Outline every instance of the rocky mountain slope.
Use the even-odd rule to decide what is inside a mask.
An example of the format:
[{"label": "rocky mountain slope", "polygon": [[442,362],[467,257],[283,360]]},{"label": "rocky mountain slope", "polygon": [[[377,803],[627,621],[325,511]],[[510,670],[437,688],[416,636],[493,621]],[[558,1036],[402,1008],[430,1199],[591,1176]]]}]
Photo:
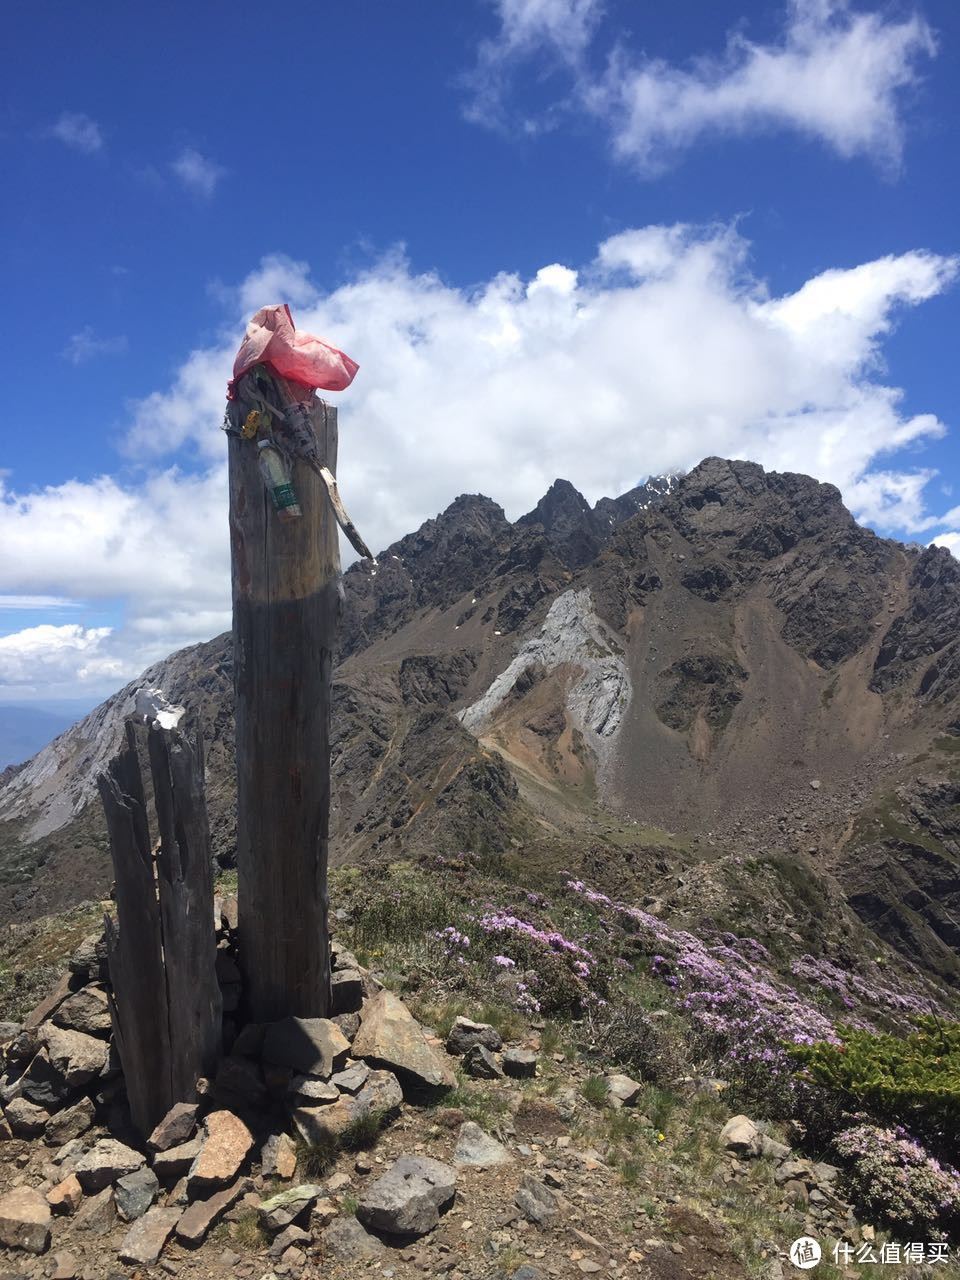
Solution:
[{"label": "rocky mountain slope", "polygon": [[[877,1262],[901,1262],[908,1246],[947,1280],[957,1280],[960,1203],[956,1126],[933,1122],[929,1149],[849,1112],[842,1097],[815,1076],[797,1077],[798,1055],[813,1037],[835,1043],[841,1027],[906,1035],[918,1010],[934,1011],[941,1035],[957,1001],[905,965],[886,969],[874,956],[835,963],[826,957],[862,927],[819,911],[816,954],[796,955],[786,966],[757,939],[770,925],[754,916],[750,935],[702,924],[703,895],[684,911],[644,910],[561,874],[541,876],[537,891],[486,870],[478,857],[429,855],[418,861],[335,869],[332,1017],[244,1023],[235,897],[226,892],[212,903],[223,1008],[223,1057],[196,1094],[136,1130],[111,1029],[111,977],[101,932],[86,933],[81,920],[61,918],[46,942],[60,949],[68,969],[33,1011],[24,991],[0,1002],[0,1262],[11,1274],[60,1280],[109,1280],[122,1272],[230,1280],[267,1276],[353,1280],[376,1269],[404,1280],[426,1274],[461,1280],[560,1280],[587,1275],[676,1280],[784,1280],[801,1235],[818,1240],[827,1275],[866,1276]],[[791,904],[768,887],[763,897],[781,924],[793,918]],[[21,967],[35,927],[19,925]],[[713,870],[736,873],[738,859],[727,855]]]},{"label": "rocky mountain slope", "polygon": [[[883,938],[939,977],[956,983],[960,884],[960,567],[946,550],[903,546],[857,526],[834,488],[800,475],[768,473],[755,464],[709,458],[685,477],[655,483],[591,508],[569,483],[558,480],[530,514],[512,524],[490,498],[467,494],[371,562],[354,565],[344,576],[345,606],[334,708],[335,860],[342,863],[464,848],[512,859],[525,876],[562,863],[622,892],[625,885],[680,896],[705,892],[718,850],[781,860],[798,882],[827,885]],[[229,637],[224,636],[159,663],[26,764],[0,774],[0,874],[13,890],[4,896],[6,915],[30,915],[106,890],[108,861],[94,797],[96,772],[111,753],[139,687],[156,683],[193,712],[207,741],[210,806],[218,855],[228,864],[232,846],[232,679]],[[716,886],[718,911],[735,904]]]}]

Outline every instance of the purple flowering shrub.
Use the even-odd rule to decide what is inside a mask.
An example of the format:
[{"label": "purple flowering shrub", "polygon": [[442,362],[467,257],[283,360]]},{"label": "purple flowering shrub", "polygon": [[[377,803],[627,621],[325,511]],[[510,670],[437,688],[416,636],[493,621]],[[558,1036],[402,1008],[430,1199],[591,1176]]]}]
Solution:
[{"label": "purple flowering shrub", "polygon": [[351,896],[350,929],[352,944],[381,966],[403,968],[405,986],[414,987],[429,979],[448,989],[489,997],[492,991],[527,1017],[543,1014],[581,1015],[586,1009],[602,1005],[614,965],[598,955],[573,918],[570,927],[557,928],[554,916],[564,917],[563,904],[552,904],[541,894],[488,878],[467,854],[452,858],[431,857],[419,866],[405,863],[370,869]]},{"label": "purple flowering shrub", "polygon": [[674,1007],[686,1014],[692,1024],[700,1056],[721,1073],[783,1103],[798,1089],[784,1044],[837,1039],[833,1024],[811,1000],[772,974],[770,953],[758,940],[722,933],[706,939],[676,928],[645,911],[616,901],[587,887],[581,880],[569,880],[566,887],[615,919],[632,938],[638,951],[647,953],[647,972],[666,987]]},{"label": "purple flowering shrub", "polygon": [[796,984],[777,974],[770,951],[758,940],[718,931],[697,935],[666,923],[656,916],[589,888],[582,880],[568,878],[567,888],[608,926],[618,928],[623,936],[620,950],[663,986],[667,1005],[686,1017],[691,1027],[690,1053],[781,1114],[809,1113],[817,1102],[809,1082],[798,1078],[790,1050],[795,1046],[840,1045],[840,1034],[834,1018],[842,1014],[844,1024],[870,1028],[878,1020],[904,1023],[910,1015],[931,1008],[931,1002],[921,991],[880,976],[869,979],[842,971],[827,961],[804,956],[791,967]]},{"label": "purple flowering shrub", "polygon": [[[870,1024],[858,1010],[866,1012],[868,1016],[920,1016],[935,1012],[942,1015],[947,1012],[933,994],[918,987],[908,987],[900,980],[877,973],[868,978],[848,969],[839,967],[824,957],[816,958],[809,955],[803,955],[791,963],[791,971],[793,975],[831,995],[840,1002],[845,1010],[854,1011],[844,1017],[845,1025],[869,1028]],[[899,967],[914,974],[920,982],[920,974],[910,962],[902,960]]]},{"label": "purple flowering shrub", "polygon": [[492,967],[501,971],[517,970],[514,988],[516,1008],[530,1014],[578,1014],[602,999],[607,989],[607,980],[594,953],[579,941],[539,921],[539,914],[548,904],[538,895],[526,894],[526,911],[490,905],[475,918],[475,934],[478,947],[488,951]]},{"label": "purple flowering shrub", "polygon": [[717,1074],[776,1114],[823,1118],[822,1104],[828,1093],[817,1080],[800,1078],[791,1052],[798,1046],[839,1046],[843,1028],[903,1027],[921,1009],[939,1010],[924,994],[920,977],[888,975],[879,964],[852,973],[823,958],[801,955],[784,974],[766,946],[757,939],[715,929],[684,929],[593,889],[573,876],[561,875],[563,890],[551,899],[520,884],[492,877],[468,855],[441,858],[431,854],[418,865],[407,863],[369,869],[351,897],[350,928],[353,944],[369,953],[386,973],[397,972],[408,988],[430,983],[445,990],[498,1001],[528,1018],[541,1014],[589,1018],[593,1041],[612,1060],[665,1084],[690,1074]]},{"label": "purple flowering shrub", "polygon": [[914,1238],[923,1233],[932,1239],[945,1239],[960,1229],[960,1172],[947,1165],[942,1165],[902,1128],[883,1128],[870,1124],[859,1124],[844,1131],[833,1141],[836,1152],[846,1164],[845,1180],[847,1193],[870,1217],[886,1221],[894,1228],[908,1232]]}]

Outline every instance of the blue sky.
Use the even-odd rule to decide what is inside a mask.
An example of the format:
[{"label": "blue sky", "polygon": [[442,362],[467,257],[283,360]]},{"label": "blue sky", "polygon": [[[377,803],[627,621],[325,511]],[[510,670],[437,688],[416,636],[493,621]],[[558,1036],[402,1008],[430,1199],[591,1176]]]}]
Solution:
[{"label": "blue sky", "polygon": [[612,0],[362,0],[351,6],[285,5],[272,25],[261,6],[36,3],[6,15],[8,61],[0,134],[9,195],[4,205],[6,443],[0,485],[0,701],[97,698],[177,646],[207,638],[230,624],[222,416],[223,385],[247,319],[259,305],[288,300],[298,326],[325,335],[361,363],[341,406],[341,488],[368,541],[381,548],[466,491],[486,491],[517,517],[561,474],[594,499],[719,452],[837,482],[852,510],[884,534],[960,547],[957,235],[960,8],[947,0],[892,6],[831,0],[679,0],[668,6]]}]

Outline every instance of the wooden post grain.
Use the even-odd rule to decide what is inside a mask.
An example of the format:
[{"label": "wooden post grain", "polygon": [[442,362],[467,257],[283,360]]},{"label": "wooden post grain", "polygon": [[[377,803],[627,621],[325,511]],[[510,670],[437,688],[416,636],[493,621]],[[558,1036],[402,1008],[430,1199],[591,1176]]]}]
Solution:
[{"label": "wooden post grain", "polygon": [[[117,924],[107,919],[107,939],[113,1031],[123,1069],[133,1124],[145,1138],[175,1102],[195,1100],[197,1080],[215,1073],[221,1048],[221,998],[216,975],[216,939],[213,912],[213,872],[204,794],[201,739],[192,744],[176,730],[153,725],[147,730],[128,719],[125,744],[98,782],[107,822],[116,884]],[[139,743],[146,731],[159,839],[152,847],[141,769]]]},{"label": "wooden post grain", "polygon": [[114,1039],[123,1068],[132,1121],[142,1136],[147,1135],[170,1107],[170,1064],[169,1013],[163,967],[163,950],[149,829],[139,764],[135,726],[127,721],[125,745],[97,780],[106,818],[114,870],[118,928],[107,917],[106,930]]},{"label": "wooden post grain", "polygon": [[222,1000],[216,973],[216,935],[213,911],[213,862],[204,792],[203,740],[199,732],[192,743],[179,733],[153,724],[147,733],[159,841],[157,853],[157,885],[164,953],[164,966],[170,1026],[170,1089],[173,1102],[194,1099],[198,1077],[213,1077],[218,1063],[222,1039]]},{"label": "wooden post grain", "polygon": [[[284,523],[277,518],[258,471],[256,442],[231,436],[228,443],[232,567],[237,759],[239,956],[244,978],[245,1015],[254,1022],[272,1021],[287,1015],[325,1016],[330,1010],[330,969],[327,918],[327,857],[330,796],[330,699],[333,649],[339,613],[339,548],[336,522],[321,478],[303,462],[294,464],[293,480],[303,517]],[[313,396],[311,419],[317,436],[320,463],[336,473],[337,410]]]}]

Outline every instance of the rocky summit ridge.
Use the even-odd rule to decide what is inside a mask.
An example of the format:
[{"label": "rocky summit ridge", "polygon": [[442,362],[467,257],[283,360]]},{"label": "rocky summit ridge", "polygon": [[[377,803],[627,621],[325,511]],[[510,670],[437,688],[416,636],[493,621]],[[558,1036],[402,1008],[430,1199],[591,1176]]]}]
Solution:
[{"label": "rocky summit ridge", "polygon": [[[350,863],[466,848],[510,858],[521,875],[559,864],[597,874],[608,888],[655,887],[661,879],[702,882],[713,848],[780,856],[800,874],[823,878],[855,914],[906,957],[949,983],[959,979],[957,919],[960,908],[960,681],[960,566],[945,549],[901,545],[857,525],[833,486],[745,462],[708,458],[686,475],[657,480],[591,507],[570,483],[558,479],[532,511],[514,522],[487,496],[465,495],[370,562],[355,563],[343,576],[344,611],[334,697],[334,862]],[[206,740],[209,807],[218,857],[229,866],[233,845],[232,668],[229,636],[222,636],[158,663],[31,760],[0,775],[0,874],[7,885],[5,918],[26,918],[104,892],[109,882],[106,846],[94,793],[95,774],[112,752],[139,688],[153,683],[190,709]]]}]

